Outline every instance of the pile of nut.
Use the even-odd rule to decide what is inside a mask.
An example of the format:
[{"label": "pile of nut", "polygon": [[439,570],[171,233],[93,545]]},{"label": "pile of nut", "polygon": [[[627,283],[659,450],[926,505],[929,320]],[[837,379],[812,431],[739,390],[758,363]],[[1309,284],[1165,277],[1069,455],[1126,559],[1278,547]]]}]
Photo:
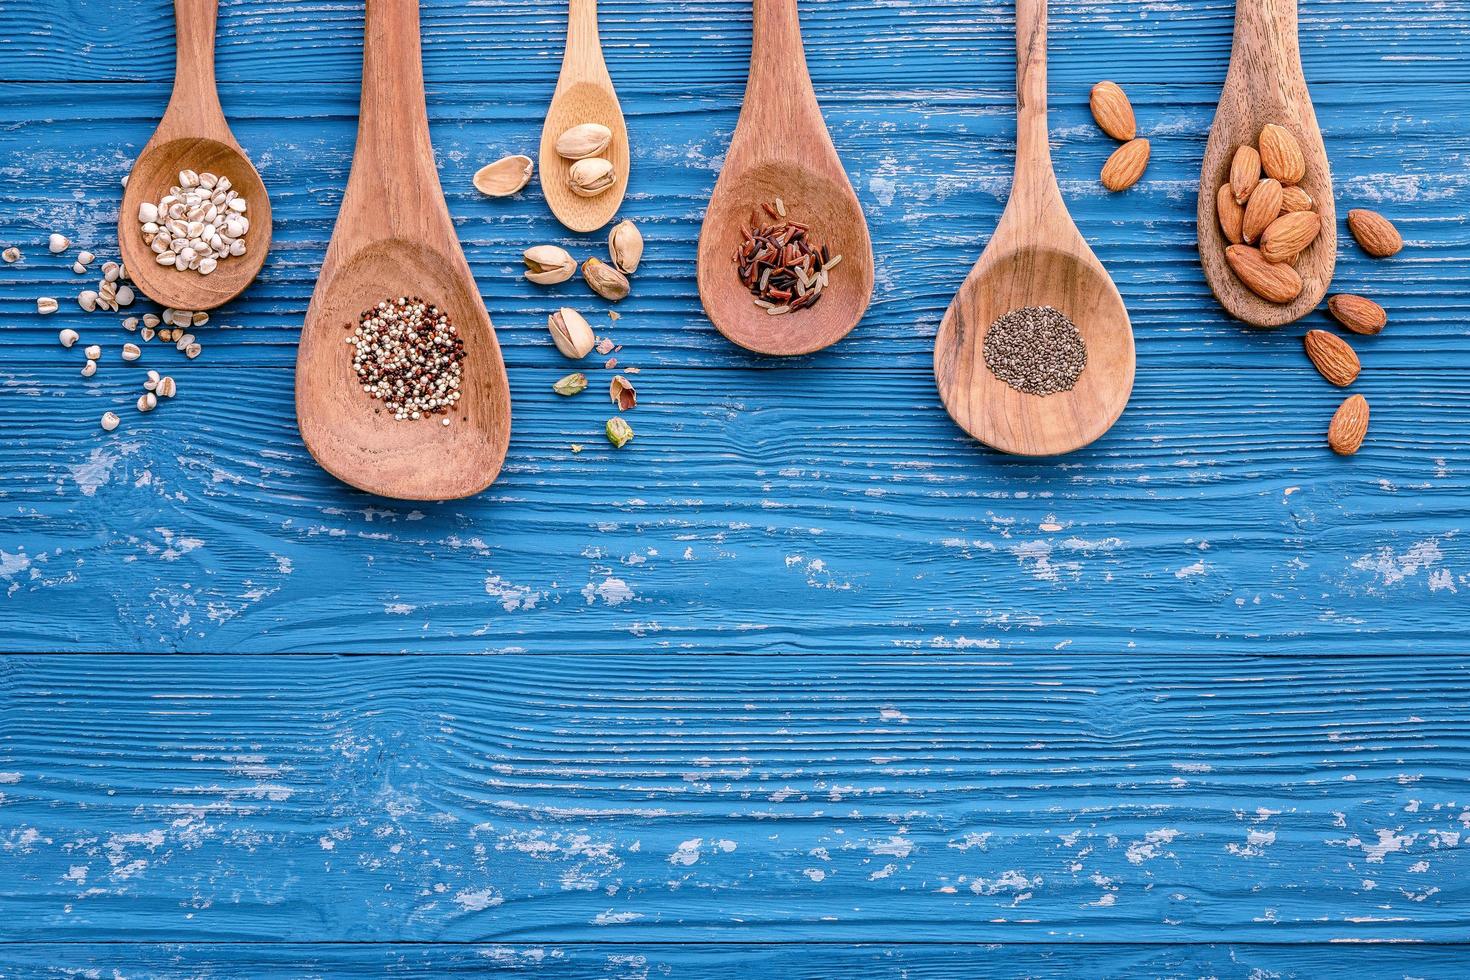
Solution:
[{"label": "pile of nut", "polygon": [[1224,258],[1242,284],[1266,301],[1278,304],[1291,303],[1303,290],[1303,281],[1292,263],[1317,240],[1322,226],[1312,198],[1300,185],[1306,174],[1306,160],[1297,140],[1283,125],[1267,124],[1261,128],[1256,147],[1246,143],[1237,148],[1232,159],[1228,180],[1217,189],[1216,208],[1220,227],[1229,244]]},{"label": "pile of nut", "polygon": [[595,123],[583,123],[567,130],[560,135],[554,145],[556,153],[564,159],[573,161],[568,171],[567,184],[575,194],[584,197],[596,197],[615,185],[617,177],[612,163],[603,156],[612,141],[612,132],[608,127]]}]

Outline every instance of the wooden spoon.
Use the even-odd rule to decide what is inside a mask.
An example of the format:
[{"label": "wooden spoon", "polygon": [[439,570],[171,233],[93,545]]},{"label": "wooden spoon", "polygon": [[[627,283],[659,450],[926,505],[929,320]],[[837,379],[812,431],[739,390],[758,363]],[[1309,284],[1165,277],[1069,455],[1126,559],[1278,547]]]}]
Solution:
[{"label": "wooden spoon", "polygon": [[[1047,133],[1046,0],[1016,0],[1017,40],[1017,152],[1011,195],[996,231],[946,313],[936,337],[934,367],[939,393],[951,417],[972,436],[999,450],[1028,456],[1067,453],[1090,443],[1109,429],[1128,401],[1134,377],[1134,345],[1129,318],[1117,288],[1072,221],[1061,196],[1051,164]],[[1019,392],[998,379],[983,363],[983,342],[994,320],[1011,310],[1050,305],[1074,321],[1086,346],[1087,362],[1072,390],[1043,396]]]},{"label": "wooden spoon", "polygon": [[[355,487],[387,497],[424,500],[454,499],[479,492],[494,481],[503,463],[510,432],[510,401],[507,379],[495,333],[453,229],[436,171],[425,107],[417,0],[367,0],[359,131],[351,173],[332,238],[304,324],[297,360],[296,395],[298,423],[308,449],[327,471]],[[383,402],[365,394],[357,380],[346,335],[363,313],[385,298],[415,295],[441,308],[457,328],[466,346],[460,400],[444,426],[439,415],[416,421],[395,421]]]},{"label": "wooden spoon", "polygon": [[[858,324],[872,296],[874,267],[869,233],[862,211],[825,126],[805,63],[796,0],[754,0],[752,56],[744,101],[735,132],[703,222],[698,249],[698,286],[704,309],[721,334],[738,345],[765,355],[797,355],[820,350],[842,339]],[[764,223],[773,223],[762,209],[779,198],[783,201],[789,219],[809,226],[811,240],[842,256],[818,305],[775,317],[753,304],[755,298],[740,280],[733,257],[753,213]]]},{"label": "wooden spoon", "polygon": [[[596,0],[570,0],[566,45],[560,75],[544,122],[540,153],[541,184],[546,201],[559,221],[572,231],[587,232],[603,227],[616,213],[624,198],[630,167],[628,136],[621,108],[601,50],[598,30]],[[554,144],[565,131],[583,123],[598,123],[610,129],[613,139],[602,156],[612,163],[616,180],[612,187],[595,197],[582,197],[571,190],[568,177],[574,162],[557,155]]]},{"label": "wooden spoon", "polygon": [[[1198,246],[1204,272],[1216,297],[1231,314],[1255,326],[1272,327],[1295,321],[1316,307],[1329,287],[1335,266],[1337,242],[1334,196],[1328,158],[1303,73],[1298,45],[1296,0],[1237,0],[1234,37],[1230,65],[1204,156],[1198,207]],[[1302,186],[1311,196],[1323,224],[1318,239],[1292,263],[1303,280],[1303,292],[1289,304],[1271,303],[1254,294],[1239,281],[1225,261],[1225,248],[1230,244],[1221,231],[1216,212],[1216,193],[1228,177],[1235,149],[1244,144],[1256,145],[1261,128],[1270,122],[1283,126],[1298,140],[1307,164]]]},{"label": "wooden spoon", "polygon": [[[213,309],[235,297],[256,278],[271,245],[271,206],[263,181],[232,134],[218,98],[214,68],[214,46],[218,0],[175,0],[176,34],[176,72],[171,98],[157,129],[136,160],[125,189],[118,222],[119,251],[130,278],[142,294],[166,307],[193,311]],[[212,275],[160,265],[142,235],[138,217],[140,204],[159,201],[178,181],[181,170],[212,173],[228,179],[235,190],[247,201],[249,225],[245,254],[221,260]]]}]

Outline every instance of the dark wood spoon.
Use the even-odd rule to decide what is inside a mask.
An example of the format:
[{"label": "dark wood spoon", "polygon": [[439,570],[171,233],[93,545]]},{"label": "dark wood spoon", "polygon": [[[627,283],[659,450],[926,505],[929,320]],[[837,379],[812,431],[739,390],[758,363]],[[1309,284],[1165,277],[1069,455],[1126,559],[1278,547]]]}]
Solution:
[{"label": "dark wood spoon", "polygon": [[[176,34],[176,72],[171,98],[157,129],[136,160],[125,189],[118,220],[119,251],[130,278],[142,294],[164,306],[193,311],[214,309],[240,294],[257,276],[270,249],[272,224],[271,204],[263,181],[232,134],[218,98],[214,67],[214,48],[218,0],[175,0]],[[245,254],[222,260],[211,275],[160,265],[141,233],[138,209],[143,202],[156,203],[178,180],[181,171],[211,172],[227,179],[247,202],[249,223]]]},{"label": "dark wood spoon", "polygon": [[[422,500],[456,499],[482,491],[498,476],[507,448],[511,421],[508,383],[496,335],[456,236],[440,186],[431,144],[424,95],[417,0],[367,0],[359,131],[350,179],[303,329],[297,358],[296,393],[298,423],[307,447],[326,470],[350,485],[386,497]],[[460,401],[445,427],[437,416],[417,421],[396,421],[382,402],[363,392],[353,371],[350,345],[343,341],[362,313],[387,297],[418,296],[444,310],[466,345]]]},{"label": "dark wood spoon", "polygon": [[[825,126],[805,63],[796,0],[754,0],[752,56],[743,105],[732,142],[703,221],[698,250],[698,287],[705,311],[719,331],[734,343],[758,353],[782,356],[809,353],[836,343],[856,326],[870,302],[873,285],[873,257],[866,220]],[[842,257],[818,305],[775,317],[753,303],[754,297],[741,281],[732,258],[742,238],[741,227],[779,197],[790,219],[809,226],[812,239]]]}]

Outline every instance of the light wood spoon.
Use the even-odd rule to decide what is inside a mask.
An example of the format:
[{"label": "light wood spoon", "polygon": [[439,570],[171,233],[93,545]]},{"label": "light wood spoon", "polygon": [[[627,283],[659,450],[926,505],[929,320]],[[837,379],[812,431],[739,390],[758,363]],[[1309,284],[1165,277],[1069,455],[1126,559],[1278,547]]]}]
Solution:
[{"label": "light wood spoon", "polygon": [[[1237,0],[1234,36],[1230,65],[1203,159],[1198,210],[1198,247],[1205,275],[1216,297],[1231,314],[1255,326],[1272,327],[1295,321],[1316,307],[1329,287],[1335,266],[1337,243],[1334,196],[1329,162],[1303,73],[1298,44],[1296,0]],[[1217,217],[1216,193],[1228,178],[1234,151],[1242,144],[1256,145],[1261,128],[1270,122],[1283,126],[1297,139],[1306,161],[1306,174],[1300,186],[1310,194],[1323,224],[1318,239],[1292,263],[1303,280],[1303,292],[1289,304],[1269,303],[1246,288],[1227,265],[1224,251],[1230,243],[1224,236]]]},{"label": "light wood spoon", "polygon": [[[598,27],[596,0],[570,0],[566,44],[560,75],[544,122],[540,152],[540,176],[543,193],[556,218],[572,231],[587,232],[602,228],[617,212],[624,197],[630,170],[628,135],[621,108],[601,50]],[[573,162],[557,155],[554,144],[565,131],[583,123],[597,123],[611,130],[612,140],[602,156],[612,163],[616,180],[612,187],[595,197],[582,197],[571,190],[568,177]]]},{"label": "light wood spoon", "polygon": [[[265,185],[230,130],[218,98],[214,67],[214,48],[218,0],[175,0],[176,34],[176,70],[171,99],[157,129],[136,160],[125,188],[118,221],[119,251],[130,278],[142,294],[163,306],[192,311],[213,309],[234,298],[256,278],[270,249],[272,224],[271,207]],[[233,188],[247,201],[249,225],[245,254],[221,260],[211,275],[160,265],[142,235],[138,209],[143,202],[157,203],[178,181],[182,170],[211,173],[228,178]]]},{"label": "light wood spoon", "polygon": [[[1087,445],[1108,430],[1129,400],[1135,371],[1134,344],[1129,318],[1117,288],[1076,227],[1065,206],[1052,167],[1048,143],[1046,59],[1046,0],[1016,0],[1017,72],[1017,142],[1015,171],[1010,198],[993,236],[948,309],[936,337],[934,368],[939,393],[951,417],[972,436],[1001,451],[1027,455],[1059,455]],[[1022,393],[1001,381],[984,365],[983,340],[995,320],[1009,311],[1035,306],[1053,306],[1076,324],[1086,346],[1087,362],[1072,390],[1043,396]]]},{"label": "light wood spoon", "polygon": [[[304,324],[297,358],[296,397],[298,423],[307,448],[326,470],[351,485],[382,496],[420,501],[466,497],[486,488],[501,470],[510,434],[510,400],[506,372],[493,328],[454,231],[436,171],[426,114],[417,0],[367,0],[359,128],[351,173],[332,238]],[[416,421],[395,421],[383,402],[363,392],[351,365],[353,348],[344,341],[362,314],[385,298],[415,295],[445,311],[465,343],[461,399],[444,426],[439,415]]]},{"label": "light wood spoon", "polygon": [[[805,62],[796,0],[754,0],[752,52],[747,86],[737,127],[703,221],[698,250],[697,276],[701,300],[708,317],[727,339],[754,352],[772,355],[798,355],[823,349],[846,336],[862,318],[872,296],[874,267],[870,238],[864,215],[824,123]],[[779,197],[790,220],[809,226],[811,242],[826,245],[833,256],[842,255],[817,306],[770,317],[741,281],[733,258],[753,213],[764,223],[774,223],[763,210]]]}]

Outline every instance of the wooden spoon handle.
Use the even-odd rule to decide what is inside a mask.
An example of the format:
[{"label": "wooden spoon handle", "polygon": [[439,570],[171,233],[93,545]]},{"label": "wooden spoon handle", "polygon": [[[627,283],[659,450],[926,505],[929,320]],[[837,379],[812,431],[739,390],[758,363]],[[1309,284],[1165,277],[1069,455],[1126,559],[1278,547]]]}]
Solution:
[{"label": "wooden spoon handle", "polygon": [[751,60],[740,125],[753,127],[768,155],[792,156],[803,154],[805,147],[787,145],[785,138],[791,131],[804,131],[794,118],[803,115],[814,116],[819,127],[824,127],[806,64],[796,0],[753,0],[753,31]]},{"label": "wooden spoon handle", "polygon": [[425,219],[445,211],[430,141],[422,70],[418,0],[367,0],[358,137],[347,194],[354,202],[355,218],[380,230],[377,237],[410,236],[427,226]]},{"label": "wooden spoon handle", "polygon": [[1047,101],[1047,0],[1016,0],[1017,89],[1017,129],[1016,182],[1018,186],[1031,186],[1036,179],[1045,179],[1054,184],[1048,140]]},{"label": "wooden spoon handle", "polygon": [[1231,61],[1232,67],[1247,71],[1250,77],[1267,81],[1285,82],[1299,78],[1301,74],[1298,34],[1297,0],[1237,0]]},{"label": "wooden spoon handle", "polygon": [[567,37],[559,85],[564,86],[579,80],[600,79],[608,74],[600,43],[596,0],[570,0],[569,5]]},{"label": "wooden spoon handle", "polygon": [[217,91],[214,61],[218,0],[175,0],[176,36],[176,65],[173,89],[160,131],[168,128],[164,138],[187,135],[203,135],[233,143],[225,122]]}]

